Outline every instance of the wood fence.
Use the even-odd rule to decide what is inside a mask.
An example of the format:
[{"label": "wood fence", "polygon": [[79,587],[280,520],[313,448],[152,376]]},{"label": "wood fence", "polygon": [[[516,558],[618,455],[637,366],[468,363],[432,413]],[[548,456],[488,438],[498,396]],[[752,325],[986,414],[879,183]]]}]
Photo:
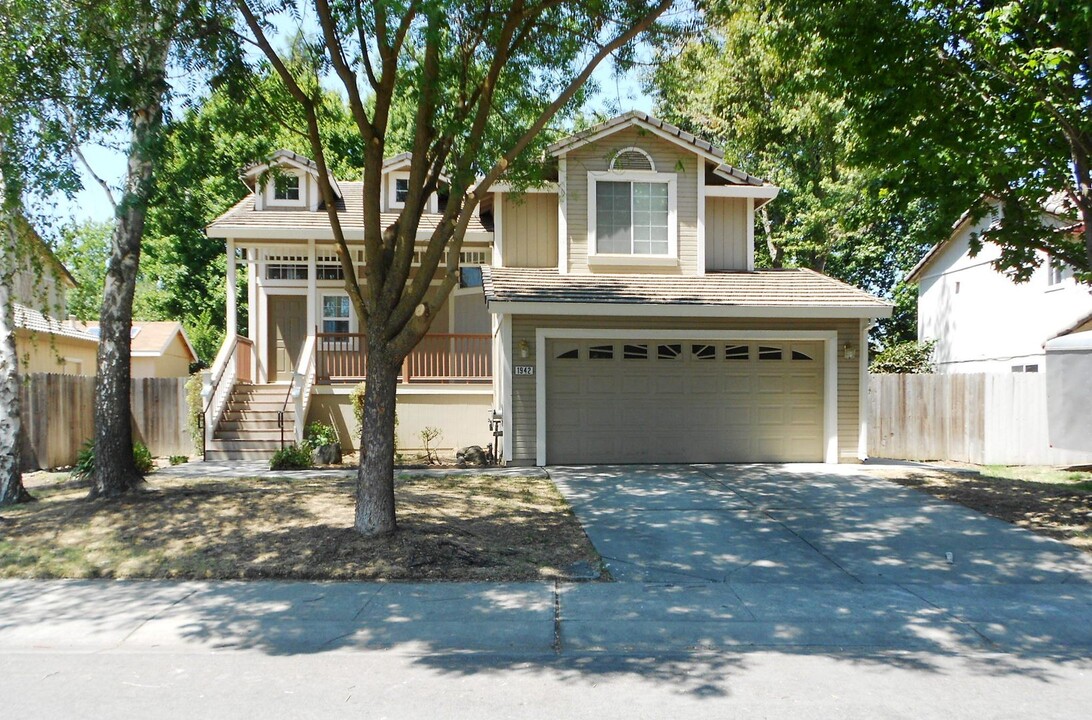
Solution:
[{"label": "wood fence", "polygon": [[[72,465],[82,444],[94,434],[93,400],[96,381],[95,377],[54,374],[33,374],[26,377],[22,393],[22,420],[23,432],[22,463],[25,470],[62,467]],[[186,377],[178,378],[136,378],[132,380],[132,424],[134,440],[144,443],[154,456],[193,455],[195,449],[188,430],[185,391]]]},{"label": "wood fence", "polygon": [[1007,373],[1001,374],[875,375],[870,377],[868,403],[869,437],[868,450],[870,457],[913,460],[933,460],[1006,465],[1072,465],[1092,463],[1092,453],[1063,450],[1050,447],[1048,442],[1045,374],[1039,373]]}]

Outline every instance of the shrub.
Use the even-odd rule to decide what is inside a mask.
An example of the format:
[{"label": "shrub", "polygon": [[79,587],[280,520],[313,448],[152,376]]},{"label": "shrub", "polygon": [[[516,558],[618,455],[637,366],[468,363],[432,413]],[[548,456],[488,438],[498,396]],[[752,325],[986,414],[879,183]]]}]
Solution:
[{"label": "shrub", "polygon": [[339,439],[335,430],[331,425],[319,422],[313,422],[306,426],[305,436],[308,444],[312,447],[319,447],[329,445],[337,444]]},{"label": "shrub", "polygon": [[920,374],[931,373],[935,371],[935,366],[931,359],[937,340],[930,340],[925,342],[909,341],[890,346],[881,351],[872,361],[869,368],[870,372],[876,374]]},{"label": "shrub", "polygon": [[298,470],[309,469],[312,464],[312,450],[309,444],[305,441],[298,445],[294,443],[277,450],[271,458],[270,465],[270,470]]},{"label": "shrub", "polygon": [[189,461],[189,457],[184,455],[173,455],[169,457],[169,465],[174,466],[187,463]]},{"label": "shrub", "polygon": [[154,470],[154,460],[148,448],[142,443],[137,442],[133,448],[133,453],[134,463],[138,471],[143,475],[145,475]]},{"label": "shrub", "polygon": [[[76,462],[73,467],[71,474],[74,479],[82,481],[89,481],[94,473],[95,461],[94,439],[88,439],[81,447],[78,453]],[[154,470],[154,460],[149,450],[143,443],[137,442],[133,447],[133,457],[136,468],[141,475],[145,475]]]}]

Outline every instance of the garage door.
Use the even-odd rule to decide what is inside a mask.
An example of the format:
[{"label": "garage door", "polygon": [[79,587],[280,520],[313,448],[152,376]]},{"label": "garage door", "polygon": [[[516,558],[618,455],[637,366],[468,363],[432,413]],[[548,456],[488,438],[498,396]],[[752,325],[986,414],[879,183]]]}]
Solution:
[{"label": "garage door", "polygon": [[822,342],[633,340],[553,340],[547,341],[546,394],[546,461],[550,464],[674,462],[764,462],[823,461],[823,349]]}]

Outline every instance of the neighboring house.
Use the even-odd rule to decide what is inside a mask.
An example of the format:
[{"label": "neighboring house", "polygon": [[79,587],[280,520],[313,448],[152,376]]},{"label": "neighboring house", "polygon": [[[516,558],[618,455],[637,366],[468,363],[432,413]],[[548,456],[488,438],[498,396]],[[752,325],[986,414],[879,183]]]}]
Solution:
[{"label": "neighboring house", "polygon": [[14,314],[17,352],[20,359],[20,372],[24,374],[39,373],[56,373],[82,375],[95,375],[98,342],[96,338],[58,319],[66,316],[65,294],[67,289],[77,286],[74,278],[25,219],[20,221],[21,226],[36,255],[33,261],[28,260],[14,276]]},{"label": "neighboring house", "polygon": [[[190,375],[190,367],[198,358],[181,324],[176,321],[140,321],[134,320],[130,331],[131,363],[131,378],[154,377],[156,378],[183,377]],[[94,336],[99,337],[99,322],[78,323],[76,326]]]},{"label": "neighboring house", "polygon": [[[439,427],[446,447],[490,442],[489,417],[501,418],[503,459],[512,464],[659,462],[858,461],[865,448],[866,332],[873,319],[890,316],[890,303],[809,270],[756,270],[754,266],[754,210],[777,196],[778,188],[724,163],[720,149],[643,113],[632,112],[555,143],[548,159],[557,181],[518,194],[502,183],[489,189],[460,254],[464,283],[406,362],[398,397],[399,443],[404,448],[420,445],[415,435],[425,426]],[[364,340],[345,293],[326,215],[318,198],[315,164],[284,150],[272,158],[277,174],[260,165],[243,176],[254,192],[210,225],[208,236],[226,239],[228,255],[228,333],[206,388],[208,448],[225,458],[267,453],[281,442],[277,414],[283,411],[286,438],[300,435],[303,420],[334,420],[344,441],[355,446],[348,393],[364,374]],[[337,180],[338,210],[355,260],[362,261],[361,184]],[[385,162],[384,223],[396,219],[408,156]],[[238,262],[247,268],[249,301],[247,337],[238,337],[233,299]],[[422,218],[422,242],[440,217],[432,212]],[[435,211],[446,201],[442,195],[432,200]],[[259,178],[276,175],[260,188]]]},{"label": "neighboring house", "polygon": [[[1075,282],[1071,267],[1057,264],[1046,257],[1027,282],[1015,283],[991,265],[1000,255],[1000,248],[987,241],[975,258],[970,255],[970,236],[983,232],[1000,219],[1003,208],[997,201],[991,203],[991,213],[976,223],[967,213],[957,221],[949,238],[932,248],[909,274],[907,280],[918,284],[918,339],[937,341],[934,356],[938,373],[1002,372],[1041,372],[1044,368],[1044,342],[1062,333],[1079,330],[1092,319],[1092,287]],[[1044,209],[1042,222],[1063,232],[1072,230],[1073,221]]]}]

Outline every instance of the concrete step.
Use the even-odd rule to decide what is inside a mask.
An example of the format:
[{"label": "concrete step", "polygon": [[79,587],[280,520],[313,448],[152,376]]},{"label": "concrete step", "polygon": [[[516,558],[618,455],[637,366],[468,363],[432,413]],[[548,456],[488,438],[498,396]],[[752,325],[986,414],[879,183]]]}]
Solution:
[{"label": "concrete step", "polygon": [[[275,441],[279,443],[282,437],[282,432],[279,428],[267,429],[254,429],[249,427],[241,430],[225,430],[221,427],[215,434],[214,439],[224,441]],[[286,428],[283,433],[283,437],[286,444],[294,443],[294,431],[290,428]]]},{"label": "concrete step", "polygon": [[[252,418],[232,419],[222,419],[218,427],[218,432],[227,432],[251,430],[269,430],[280,429],[276,417],[269,418],[257,419]],[[286,417],[284,427],[287,434],[291,434],[294,430],[294,420],[290,418]]]},{"label": "concrete step", "polygon": [[[208,451],[233,451],[237,450],[241,451],[245,450],[264,451],[271,454],[281,448],[281,443],[279,439],[261,439],[245,440],[237,439],[233,440],[215,439],[208,444]],[[286,437],[285,442],[286,446],[292,443],[292,438]]]},{"label": "concrete step", "polygon": [[[221,422],[271,422],[275,424],[278,422],[278,411],[252,410],[225,410],[221,418]],[[284,412],[284,421],[286,425],[294,422],[294,412]]]},{"label": "concrete step", "polygon": [[225,407],[225,412],[238,411],[265,412],[270,412],[275,414],[283,409],[287,413],[293,412],[294,404],[290,402],[285,406],[283,399],[279,399],[267,401],[261,400],[252,400],[240,401],[232,399],[228,401]]},{"label": "concrete step", "polygon": [[268,450],[261,450],[227,449],[215,450],[210,448],[206,451],[205,458],[210,462],[218,462],[240,460],[256,460],[269,461],[272,457],[274,451]]}]

